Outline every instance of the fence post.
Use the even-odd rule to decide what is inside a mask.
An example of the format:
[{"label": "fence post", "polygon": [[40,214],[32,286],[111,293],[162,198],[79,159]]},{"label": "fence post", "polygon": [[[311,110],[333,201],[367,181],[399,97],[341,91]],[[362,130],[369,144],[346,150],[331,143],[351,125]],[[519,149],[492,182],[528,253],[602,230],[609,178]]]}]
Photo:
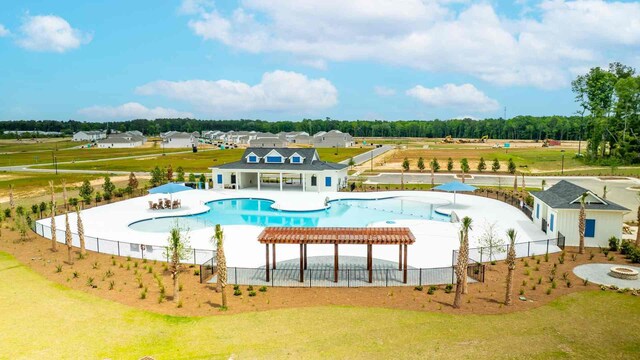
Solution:
[{"label": "fence post", "polygon": [[193,252],[193,259],[195,265],[196,263],[196,250],[194,247]]},{"label": "fence post", "polygon": [[237,275],[237,267],[235,267],[234,270],[235,283],[236,285],[238,284]]},{"label": "fence post", "polygon": [[385,269],[385,287],[388,287],[388,269]]},{"label": "fence post", "polygon": [[100,238],[96,237],[96,242],[97,252],[100,253],[99,246],[99,239]]},{"label": "fence post", "polygon": [[546,252],[547,255],[549,252],[549,239],[547,239]]},{"label": "fence post", "polygon": [[347,269],[347,273],[348,287],[350,287],[350,269]]},{"label": "fence post", "polygon": [[118,256],[122,256],[120,254],[120,243],[121,242],[117,241],[117,246]]},{"label": "fence post", "polygon": [[531,241],[527,242],[528,246],[527,256],[530,256],[530,246],[531,242],[529,242]]},{"label": "fence post", "polygon": [[423,285],[422,284],[422,268],[419,268],[419,286]]}]

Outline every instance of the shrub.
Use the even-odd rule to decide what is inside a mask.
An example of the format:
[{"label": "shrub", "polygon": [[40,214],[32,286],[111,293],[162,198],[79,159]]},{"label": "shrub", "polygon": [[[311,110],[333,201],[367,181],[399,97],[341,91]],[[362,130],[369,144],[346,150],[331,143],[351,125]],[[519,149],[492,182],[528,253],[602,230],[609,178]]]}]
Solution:
[{"label": "shrub", "polygon": [[79,274],[78,271],[74,271],[72,274],[73,278],[79,278]]},{"label": "shrub", "polygon": [[537,288],[535,284],[533,286],[532,284],[531,290],[536,290],[536,288]]},{"label": "shrub", "polygon": [[62,265],[56,265],[56,269],[55,272],[57,273],[61,273],[62,271]]},{"label": "shrub", "polygon": [[620,245],[620,253],[623,255],[629,255],[633,250],[633,244],[628,240],[623,240]]},{"label": "shrub", "polygon": [[200,270],[198,269],[194,269],[193,274],[194,272],[194,276],[199,276],[200,274]]},{"label": "shrub", "polygon": [[415,285],[414,290],[419,291],[423,291],[423,286],[419,285],[420,286],[416,286]]},{"label": "shrub", "polygon": [[489,263],[492,265],[496,265],[497,264],[496,260],[493,260]]},{"label": "shrub", "polygon": [[11,216],[11,210],[10,208],[6,208],[5,210],[4,208],[4,214],[5,218],[10,218]]},{"label": "shrub", "polygon": [[109,283],[108,290],[113,290],[115,285],[115,281],[111,280]]},{"label": "shrub", "polygon": [[525,280],[522,281],[522,286],[526,286],[527,285],[527,281]]},{"label": "shrub", "polygon": [[636,247],[633,247],[628,257],[629,257],[630,261],[631,261],[634,263],[640,263],[640,248]]},{"label": "shrub", "polygon": [[88,277],[86,282],[87,286],[93,287],[94,285],[94,278],[92,277]]},{"label": "shrub", "polygon": [[519,294],[520,295],[524,295],[525,293],[524,289],[520,289]]},{"label": "shrub", "polygon": [[620,244],[620,239],[614,236],[613,236],[609,238],[608,242],[610,251],[618,251]]},{"label": "shrub", "polygon": [[239,290],[239,285],[234,285],[233,288],[233,290]]},{"label": "shrub", "polygon": [[572,286],[572,284],[570,280],[567,280],[566,283],[567,288],[571,288]]},{"label": "shrub", "polygon": [[591,251],[589,255],[589,260],[592,260],[594,258],[595,254]]},{"label": "shrub", "polygon": [[451,293],[453,289],[453,284],[447,284],[445,287],[445,293]]},{"label": "shrub", "polygon": [[615,257],[616,256],[612,255],[608,257],[608,261],[614,261]]},{"label": "shrub", "polygon": [[549,262],[549,255],[547,252],[544,257],[545,261],[545,262]]},{"label": "shrub", "polygon": [[247,287],[247,291],[253,291],[253,289],[254,291],[253,286],[252,287],[251,285]]},{"label": "shrub", "polygon": [[556,289],[557,288],[557,284],[556,284],[555,280],[551,282],[551,287],[552,289]]},{"label": "shrub", "polygon": [[572,254],[571,257],[571,258],[574,263],[577,259],[577,254]]},{"label": "shrub", "polygon": [[609,250],[609,249],[603,249],[602,252],[606,258],[607,256],[608,258]]},{"label": "shrub", "polygon": [[583,285],[586,286],[589,284],[589,280],[588,279],[584,279],[583,281]]},{"label": "shrub", "polygon": [[250,291],[248,295],[251,297],[252,297],[256,296],[256,292],[254,291]]},{"label": "shrub", "polygon": [[236,289],[233,294],[234,296],[238,296],[242,295],[242,291],[240,289]]},{"label": "shrub", "polygon": [[437,289],[438,288],[434,285],[430,285],[427,292],[429,295],[433,295]]},{"label": "shrub", "polygon": [[563,251],[559,257],[558,260],[559,264],[564,264],[565,258],[565,252]]},{"label": "shrub", "polygon": [[542,284],[542,277],[539,277],[537,283],[538,284]]},{"label": "shrub", "polygon": [[142,290],[140,294],[140,299],[146,299],[146,297],[147,293],[146,288]]},{"label": "shrub", "polygon": [[99,264],[98,262],[94,262],[92,265],[93,270],[94,269],[98,269],[99,268]]},{"label": "shrub", "polygon": [[550,287],[548,290],[547,288],[546,294],[549,295],[551,294],[552,290]]}]

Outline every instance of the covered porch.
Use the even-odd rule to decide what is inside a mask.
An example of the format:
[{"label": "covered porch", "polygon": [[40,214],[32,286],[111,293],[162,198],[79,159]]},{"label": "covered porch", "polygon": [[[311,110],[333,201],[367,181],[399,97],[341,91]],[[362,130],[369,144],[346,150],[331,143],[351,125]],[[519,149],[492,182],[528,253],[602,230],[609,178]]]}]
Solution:
[{"label": "covered porch", "polygon": [[292,171],[283,171],[279,172],[271,171],[249,171],[235,170],[233,171],[221,171],[216,174],[216,184],[223,184],[222,188],[233,189],[250,189],[280,191],[298,191],[317,190],[318,178],[316,174],[310,173],[303,171],[298,172]]},{"label": "covered porch", "polygon": [[373,282],[373,245],[398,245],[398,270],[402,272],[402,283],[407,284],[407,269],[408,245],[415,243],[415,237],[408,228],[326,228],[318,227],[314,228],[302,227],[266,227],[258,237],[258,241],[265,246],[265,281],[270,283],[270,270],[275,269],[277,264],[276,249],[276,244],[298,245],[300,250],[299,265],[299,281],[303,284],[308,264],[307,245],[333,245],[334,252],[333,263],[333,281],[338,284],[339,278],[339,245],[365,245],[367,250],[366,259],[366,269],[369,284]]}]

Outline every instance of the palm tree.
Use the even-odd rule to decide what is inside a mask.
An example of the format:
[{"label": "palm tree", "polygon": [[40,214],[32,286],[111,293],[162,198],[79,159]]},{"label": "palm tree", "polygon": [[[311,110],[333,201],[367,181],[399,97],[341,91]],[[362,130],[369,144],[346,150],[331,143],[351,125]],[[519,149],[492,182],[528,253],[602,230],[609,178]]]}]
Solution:
[{"label": "palm tree", "polygon": [[73,263],[72,248],[72,236],[69,221],[67,206],[67,198],[66,183],[64,179],[62,180],[63,190],[63,201],[65,208],[65,243],[67,247],[68,257],[68,263],[71,264]]},{"label": "palm tree", "polygon": [[50,188],[51,192],[51,226],[52,246],[51,250],[55,252],[58,251],[57,246],[56,229],[55,214],[56,210],[55,197],[55,193],[54,188],[53,181],[49,181]]},{"label": "palm tree", "polygon": [[638,247],[640,247],[640,206],[639,204],[637,211],[637,218],[638,228],[636,232],[636,238],[635,245]]},{"label": "palm tree", "polygon": [[217,224],[215,228],[216,250],[217,248],[216,256],[217,278],[216,291],[221,293],[222,301],[222,307],[226,308],[227,306],[226,287],[227,283],[227,275],[226,256],[225,258],[223,243],[224,239],[224,235],[222,230],[220,224]]},{"label": "palm tree", "polygon": [[83,224],[80,213],[80,207],[78,203],[76,206],[77,222],[77,226],[80,245],[80,253],[83,258],[86,254],[86,250],[84,232]]},{"label": "palm tree", "polygon": [[513,281],[516,263],[515,241],[517,234],[514,229],[507,229],[507,235],[510,241],[506,261],[508,268],[507,281],[506,288],[505,301],[505,305],[511,305],[512,301],[512,295]]},{"label": "palm tree", "polygon": [[[465,253],[464,252],[465,260],[465,264],[468,264],[469,256],[469,232],[472,228],[472,220],[469,216],[462,218],[462,228],[464,233]],[[468,294],[467,276],[463,276],[463,285],[462,289],[464,294]],[[466,269],[467,265],[465,265],[465,275],[466,273]]]},{"label": "palm tree", "polygon": [[182,235],[180,228],[177,223],[170,231],[170,235],[168,239],[167,256],[170,260],[169,269],[172,277],[174,290],[173,299],[175,303],[179,303],[179,286],[178,277],[182,266],[181,259],[187,256],[190,252],[188,238]]},{"label": "palm tree", "polygon": [[588,195],[586,192],[581,195],[580,200],[579,226],[579,253],[584,255],[585,249],[585,241],[586,219],[586,215],[585,208],[586,204],[585,200]]},{"label": "palm tree", "polygon": [[517,181],[517,173],[514,172],[514,183],[513,188],[515,194],[518,190]]},{"label": "palm tree", "polygon": [[456,278],[456,292],[453,307],[458,308],[461,306],[462,296],[465,292],[466,280],[469,253],[468,238],[468,232],[471,227],[472,220],[468,217],[462,218],[462,226],[459,233],[460,249],[459,247],[457,263],[455,270]]}]

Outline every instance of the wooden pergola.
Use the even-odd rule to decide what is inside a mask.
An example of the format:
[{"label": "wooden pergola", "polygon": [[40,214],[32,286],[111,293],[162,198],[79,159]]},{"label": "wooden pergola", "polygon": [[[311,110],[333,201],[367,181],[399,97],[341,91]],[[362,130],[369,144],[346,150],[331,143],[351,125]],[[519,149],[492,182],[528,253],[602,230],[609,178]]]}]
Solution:
[{"label": "wooden pergola", "polygon": [[258,241],[266,246],[266,281],[270,282],[270,266],[269,245],[272,245],[272,259],[273,269],[276,269],[276,244],[300,244],[300,282],[304,282],[304,271],[307,267],[307,245],[334,245],[334,281],[338,283],[339,256],[338,248],[340,244],[350,245],[367,245],[367,267],[369,284],[373,279],[373,245],[399,245],[399,270],[403,270],[403,282],[407,283],[407,255],[408,245],[415,243],[415,237],[408,228],[401,227],[385,228],[350,228],[328,227],[266,227],[258,237]]}]

